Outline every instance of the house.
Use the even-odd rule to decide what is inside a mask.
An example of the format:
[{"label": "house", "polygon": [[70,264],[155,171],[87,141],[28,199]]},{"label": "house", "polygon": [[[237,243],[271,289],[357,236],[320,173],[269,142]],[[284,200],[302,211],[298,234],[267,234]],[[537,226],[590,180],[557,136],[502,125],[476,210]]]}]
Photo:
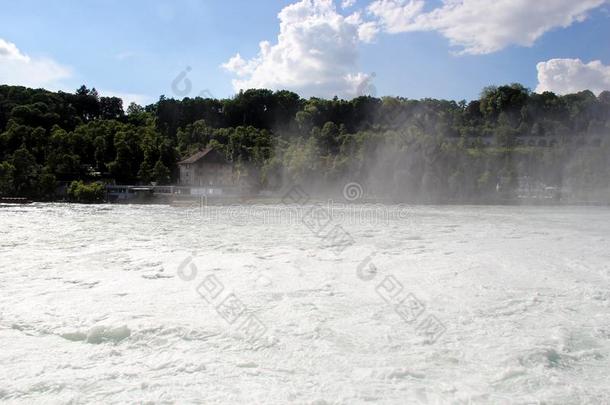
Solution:
[{"label": "house", "polygon": [[234,173],[234,165],[226,159],[223,154],[212,148],[206,148],[179,162],[178,163],[180,174],[180,186],[191,188],[191,194],[208,195],[219,195],[229,190],[234,189],[236,185]]}]

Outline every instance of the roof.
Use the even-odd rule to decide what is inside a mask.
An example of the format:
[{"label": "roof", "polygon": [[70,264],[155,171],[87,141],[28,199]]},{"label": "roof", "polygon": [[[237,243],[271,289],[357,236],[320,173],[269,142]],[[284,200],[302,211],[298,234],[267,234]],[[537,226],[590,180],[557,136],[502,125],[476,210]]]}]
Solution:
[{"label": "roof", "polygon": [[196,163],[205,157],[209,155],[209,158],[214,158],[214,160],[221,160],[226,162],[226,159],[222,156],[216,151],[212,148],[207,148],[199,151],[187,158],[177,163],[180,165],[185,164],[192,164]]}]

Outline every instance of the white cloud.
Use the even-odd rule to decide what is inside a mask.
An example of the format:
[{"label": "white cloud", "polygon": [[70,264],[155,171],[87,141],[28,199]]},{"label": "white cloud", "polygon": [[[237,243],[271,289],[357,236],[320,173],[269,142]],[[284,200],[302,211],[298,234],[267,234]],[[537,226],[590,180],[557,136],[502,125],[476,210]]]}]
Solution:
[{"label": "white cloud", "polygon": [[47,58],[39,58],[31,57],[21,52],[16,45],[0,38],[0,84],[21,85],[31,87],[44,87],[52,89],[57,89],[61,87],[62,80],[67,79],[71,76],[71,69]]},{"label": "white cloud", "polygon": [[368,8],[369,12],[380,20],[386,32],[393,33],[416,31],[438,31],[449,40],[451,44],[463,48],[462,53],[473,54],[485,54],[498,51],[510,45],[531,46],[545,33],[555,28],[567,27],[576,22],[584,21],[587,17],[587,13],[605,3],[605,0],[443,0],[443,5],[428,12],[424,12],[425,0],[376,0]]},{"label": "white cloud", "polygon": [[372,42],[379,32],[379,28],[377,22],[367,22],[361,24],[358,28],[358,36],[361,41],[369,43]]},{"label": "white cloud", "polygon": [[341,8],[344,9],[350,8],[354,6],[356,2],[356,0],[343,0],[341,3]]},{"label": "white cloud", "polygon": [[[229,59],[229,61],[222,65],[223,68],[236,74],[241,77],[245,76],[254,72],[258,63],[256,59],[249,61],[244,60],[238,52],[236,55]],[[261,42],[259,46],[261,49],[268,46],[266,42]]]},{"label": "white cloud", "polygon": [[356,72],[359,43],[372,41],[377,31],[376,24],[363,22],[359,13],[344,16],[338,13],[332,0],[303,0],[285,7],[279,14],[280,32],[275,44],[265,41],[260,43],[258,56],[247,61],[238,54],[221,66],[239,77],[233,81],[234,90],[253,88],[290,89],[304,96],[314,96],[329,97],[336,95],[343,97],[351,97],[357,95],[359,88],[369,79],[367,74]]},{"label": "white cloud", "polygon": [[[44,88],[55,91],[60,90],[70,92],[74,91],[75,87],[65,81],[72,78],[73,74],[71,69],[51,59],[47,58],[31,57],[20,51],[16,45],[0,38],[0,84],[17,85],[35,88]],[[99,92],[102,96],[111,97],[118,97],[122,99],[126,109],[131,102],[144,105],[152,101],[146,95],[130,93],[107,91],[100,90]]]},{"label": "white cloud", "polygon": [[578,92],[584,90],[592,90],[596,95],[605,90],[610,90],[610,66],[604,65],[598,60],[585,64],[579,59],[552,59],[545,62],[541,62],[537,64],[538,76],[538,85],[535,92],[541,93],[545,91],[551,91],[560,94],[566,94]]},{"label": "white cloud", "polygon": [[369,5],[368,10],[371,14],[379,18],[387,33],[397,33],[410,31],[414,31],[420,29],[415,26],[415,18],[421,16],[425,3],[423,0],[411,0],[408,2],[401,0],[377,0]]}]

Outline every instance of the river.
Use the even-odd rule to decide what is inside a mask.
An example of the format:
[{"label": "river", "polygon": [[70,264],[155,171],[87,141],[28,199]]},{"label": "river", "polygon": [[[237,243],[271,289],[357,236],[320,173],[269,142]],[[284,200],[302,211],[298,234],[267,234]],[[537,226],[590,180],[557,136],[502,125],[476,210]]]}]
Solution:
[{"label": "river", "polygon": [[196,207],[40,204],[0,207],[0,401],[11,403],[59,403],[436,404],[610,404],[610,209],[597,207],[377,206],[338,205]]}]

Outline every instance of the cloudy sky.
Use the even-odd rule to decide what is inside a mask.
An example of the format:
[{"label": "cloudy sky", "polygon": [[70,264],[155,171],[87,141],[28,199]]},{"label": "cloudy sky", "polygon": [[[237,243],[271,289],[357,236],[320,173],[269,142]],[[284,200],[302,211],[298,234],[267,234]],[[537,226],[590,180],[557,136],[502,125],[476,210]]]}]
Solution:
[{"label": "cloudy sky", "polygon": [[102,94],[122,96],[127,102],[154,103],[162,93],[168,97],[201,96],[228,97],[243,88],[290,89],[304,96],[339,97],[350,98],[359,94],[392,95],[416,98],[474,99],[486,85],[520,82],[537,91],[573,92],[588,88],[597,93],[610,87],[610,0],[273,0],[157,0],[91,0],[86,2],[77,0],[21,0],[4,3],[0,19],[0,83],[73,91],[82,84],[97,88]]}]

